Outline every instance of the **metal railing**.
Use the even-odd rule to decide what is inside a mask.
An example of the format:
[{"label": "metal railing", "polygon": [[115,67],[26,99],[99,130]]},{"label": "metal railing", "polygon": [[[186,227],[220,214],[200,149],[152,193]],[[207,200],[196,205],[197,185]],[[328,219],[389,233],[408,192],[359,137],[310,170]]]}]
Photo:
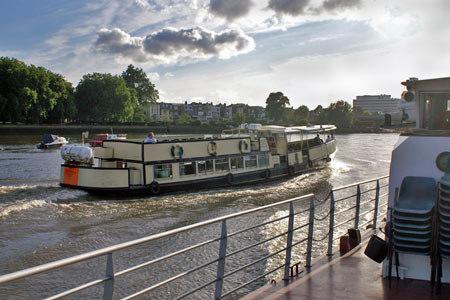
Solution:
[{"label": "metal railing", "polygon": [[[191,289],[169,297],[176,299],[185,298],[214,285],[214,292],[207,297],[221,299],[255,283],[255,288],[268,280],[269,275],[275,276],[277,272],[282,272],[283,279],[288,280],[293,274],[293,265],[298,270],[299,261],[292,264],[293,255],[301,256],[306,249],[305,268],[311,267],[313,255],[321,255],[327,247],[327,255],[332,255],[337,240],[345,234],[347,228],[376,228],[381,215],[386,215],[388,176],[377,178],[333,189],[324,199],[318,199],[314,194],[310,194],[217,218],[120,244],[12,273],[0,276],[0,287],[17,280],[22,279],[100,257],[106,257],[106,269],[103,277],[79,285],[58,293],[45,299],[58,299],[103,284],[103,300],[114,299],[114,285],[125,275],[183,255],[189,255],[192,251],[216,244],[216,257],[204,261],[163,280],[127,294],[123,299],[132,299],[151,292],[159,288],[215,265],[215,277]],[[139,246],[146,246],[159,240],[164,240],[182,233],[187,233],[211,225],[220,226],[220,233],[212,238],[197,242],[189,246],[115,272],[114,259],[120,251]],[[270,210],[282,211],[288,205],[288,213],[279,217],[229,232],[230,224],[236,219]],[[243,234],[270,227],[274,227],[281,231],[271,236],[236,249],[230,249],[229,241]],[[231,276],[247,270],[260,263],[265,263],[265,269],[246,282],[225,290],[224,283]],[[248,251],[261,253],[260,257],[240,264],[232,258]],[[275,240],[282,241],[284,246],[278,248],[269,253],[264,247]],[[283,256],[277,265],[268,264],[267,261],[278,256]],[[323,237],[317,238],[315,229],[328,231]],[[324,242],[328,236],[328,245]],[[232,262],[231,269],[227,262]],[[353,206],[349,201],[355,201]],[[301,218],[309,220],[304,222]]]}]

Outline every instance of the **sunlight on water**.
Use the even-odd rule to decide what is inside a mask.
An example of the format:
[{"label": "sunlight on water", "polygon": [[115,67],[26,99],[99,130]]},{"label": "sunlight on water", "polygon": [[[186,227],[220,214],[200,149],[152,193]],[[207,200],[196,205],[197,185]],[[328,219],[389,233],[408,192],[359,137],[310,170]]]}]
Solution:
[{"label": "sunlight on water", "polygon": [[50,204],[46,201],[42,200],[23,200],[10,205],[0,206],[0,217],[5,217],[11,214],[17,213],[26,210],[43,207]]}]

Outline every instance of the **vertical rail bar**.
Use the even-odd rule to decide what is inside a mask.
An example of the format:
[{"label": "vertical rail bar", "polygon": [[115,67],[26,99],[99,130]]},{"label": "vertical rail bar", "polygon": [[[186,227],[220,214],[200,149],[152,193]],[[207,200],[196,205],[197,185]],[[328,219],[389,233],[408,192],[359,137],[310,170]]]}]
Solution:
[{"label": "vertical rail bar", "polygon": [[330,206],[330,210],[329,229],[329,233],[328,250],[327,254],[328,256],[332,256],[333,243],[334,235],[334,220],[335,214],[334,216],[335,210],[335,202],[334,193],[332,189],[331,193]]},{"label": "vertical rail bar", "polygon": [[292,243],[293,239],[294,219],[294,209],[293,204],[291,201],[289,210],[288,231],[287,241],[286,254],[285,263],[284,280],[289,280],[289,271],[291,263]]},{"label": "vertical rail bar", "polygon": [[217,273],[215,291],[215,295],[214,299],[217,300],[221,299],[222,293],[224,270],[225,272],[225,260],[226,256],[227,240],[227,231],[226,220],[223,220],[222,223],[221,237],[220,244],[219,253],[219,257]]},{"label": "vertical rail bar", "polygon": [[307,247],[306,267],[311,267],[312,249],[313,236],[314,224],[315,209],[314,202],[314,197],[311,197],[310,200],[309,220],[308,238]]},{"label": "vertical rail bar", "polygon": [[376,190],[375,203],[374,212],[373,229],[376,229],[377,227],[377,220],[379,208],[379,201],[380,187],[379,180],[377,180]]},{"label": "vertical rail bar", "polygon": [[355,215],[355,223],[354,228],[357,229],[358,229],[359,225],[360,213],[361,193],[360,185],[358,183],[357,188],[357,196],[356,200]]},{"label": "vertical rail bar", "polygon": [[107,255],[106,274],[105,274],[109,279],[104,283],[104,287],[103,300],[111,300],[113,299],[114,289],[114,275],[113,258],[112,253],[108,253]]}]

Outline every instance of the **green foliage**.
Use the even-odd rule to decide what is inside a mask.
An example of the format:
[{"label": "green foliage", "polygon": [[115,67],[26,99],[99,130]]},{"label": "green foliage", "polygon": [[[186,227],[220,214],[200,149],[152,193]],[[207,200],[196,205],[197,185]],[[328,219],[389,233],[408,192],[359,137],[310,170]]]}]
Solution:
[{"label": "green foliage", "polygon": [[135,90],[136,92],[138,104],[141,105],[151,103],[155,103],[159,98],[159,93],[154,84],[151,83],[143,69],[136,68],[131,64],[127,68],[127,70],[123,72],[121,76],[125,81],[126,85],[129,90]]},{"label": "green foliage", "polygon": [[134,112],[133,121],[136,122],[145,122],[149,120],[148,116],[147,115],[146,110],[141,106],[138,105],[134,107]]},{"label": "green foliage", "polygon": [[[61,75],[54,73],[42,67],[37,67],[33,65],[28,66],[24,63],[14,58],[0,57],[0,96],[1,100],[0,109],[0,118],[4,122],[8,121],[13,122],[39,123],[51,120],[52,112],[56,109],[61,112],[67,106],[63,103],[73,98],[73,90],[71,84],[66,81]],[[53,117],[63,114],[54,113]],[[73,109],[71,113],[73,116]]]},{"label": "green foliage", "polygon": [[177,125],[186,125],[191,124],[192,120],[191,116],[189,114],[185,113],[180,117],[173,122]]},{"label": "green foliage", "polygon": [[330,104],[327,108],[323,110],[320,116],[320,122],[323,124],[334,124],[341,128],[347,128],[351,127],[353,120],[353,114],[351,105],[348,102],[341,100]]},{"label": "green foliage", "polygon": [[309,121],[309,109],[307,106],[303,105],[299,106],[294,112],[295,124],[298,125],[306,125]]},{"label": "green foliage", "polygon": [[134,115],[134,109],[137,103],[136,97],[127,88],[124,79],[118,76],[114,76],[110,74],[93,73],[84,75],[82,79],[76,88],[75,97],[80,120],[86,122],[122,122],[131,121]]},{"label": "green foliage", "polygon": [[277,121],[282,120],[283,116],[284,111],[285,113],[284,107],[285,109],[287,105],[290,105],[288,97],[284,96],[282,92],[278,92],[274,93],[270,93],[267,99],[266,100],[266,112],[269,118],[275,121]]},{"label": "green foliage", "polygon": [[234,126],[238,126],[243,123],[245,123],[246,117],[243,113],[239,112],[237,112],[232,115],[232,123]]}]

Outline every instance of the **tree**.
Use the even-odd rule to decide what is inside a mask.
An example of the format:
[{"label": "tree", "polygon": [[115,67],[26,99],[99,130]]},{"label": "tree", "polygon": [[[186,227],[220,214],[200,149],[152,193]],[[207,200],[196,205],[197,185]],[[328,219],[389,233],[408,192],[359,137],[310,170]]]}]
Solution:
[{"label": "tree", "polygon": [[353,118],[352,107],[348,102],[341,100],[338,101],[330,104],[328,108],[325,109],[321,115],[320,119],[322,123],[329,123],[334,124],[341,128],[349,128],[353,122]]},{"label": "tree", "polygon": [[278,92],[274,93],[270,93],[267,99],[266,100],[266,111],[268,115],[269,118],[275,121],[280,121],[283,117],[284,107],[285,109],[287,105],[290,105],[288,97],[284,96],[282,92]]},{"label": "tree", "polygon": [[[73,92],[72,85],[63,78],[63,76],[54,73],[42,67],[37,67],[33,65],[28,66],[24,63],[12,58],[0,57],[0,117],[3,122],[10,121],[14,123],[20,121],[24,121],[28,123],[39,123],[51,119],[57,115],[66,113],[65,109],[70,109],[70,105],[59,105],[66,100],[70,101]],[[56,108],[60,112],[51,114]]]},{"label": "tree", "polygon": [[297,125],[306,125],[309,121],[309,109],[307,106],[303,105],[302,105],[298,107],[294,112],[295,121]]},{"label": "tree", "polygon": [[93,73],[84,75],[76,89],[75,96],[79,117],[81,121],[110,122],[124,122],[132,120],[134,113],[134,108],[137,103],[136,96],[127,89],[124,79],[118,76],[114,76],[110,74]]},{"label": "tree", "polygon": [[135,68],[131,63],[127,68],[127,70],[123,72],[121,76],[125,81],[127,88],[131,90],[135,90],[136,92],[138,104],[141,105],[151,103],[155,103],[159,98],[159,93],[154,84],[151,83],[146,74],[143,70],[139,68]]},{"label": "tree", "polygon": [[232,118],[232,123],[234,126],[238,126],[246,121],[246,117],[243,113],[239,112],[235,112],[237,113],[233,113]]}]

